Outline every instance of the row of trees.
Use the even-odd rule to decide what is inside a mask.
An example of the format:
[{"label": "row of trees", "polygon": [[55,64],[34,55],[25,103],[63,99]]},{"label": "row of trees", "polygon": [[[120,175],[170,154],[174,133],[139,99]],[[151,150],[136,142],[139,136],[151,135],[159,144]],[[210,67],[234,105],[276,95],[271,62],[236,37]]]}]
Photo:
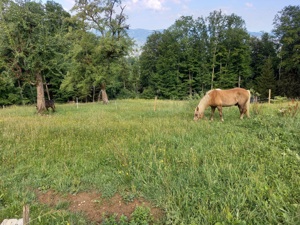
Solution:
[{"label": "row of trees", "polygon": [[44,4],[27,0],[1,0],[0,5],[0,105],[36,103],[40,113],[45,109],[44,96],[63,102],[77,98],[82,101],[95,101],[107,93],[111,98],[120,97],[137,97],[150,98],[154,97],[180,99],[214,88],[229,88],[238,86],[250,88],[263,97],[267,96],[267,90],[271,88],[276,95],[285,95],[289,97],[300,97],[300,6],[287,6],[275,16],[273,34],[263,33],[260,38],[252,37],[248,34],[243,19],[235,14],[225,15],[220,11],[214,11],[206,18],[200,17],[195,19],[190,16],[182,17],[167,29],[162,32],[156,32],[149,36],[140,56],[133,56],[134,42],[128,37],[125,11],[126,7],[121,4],[121,0],[97,0],[75,1],[72,15],[65,11],[60,4],[50,1]]},{"label": "row of trees", "polygon": [[246,87],[262,98],[267,98],[269,88],[277,95],[284,95],[290,97],[300,97],[300,27],[300,6],[287,6],[274,18],[274,34],[262,33],[261,37],[251,37],[246,30],[245,23],[241,17],[234,15],[225,15],[220,11],[214,11],[206,18],[201,17],[194,19],[190,16],[181,17],[169,28],[161,33],[157,32],[149,37],[140,57],[141,75],[141,82],[143,90],[143,94],[147,96],[160,95],[165,98],[182,98],[214,88]]},{"label": "row of trees", "polygon": [[235,15],[226,16],[220,11],[214,11],[210,16],[205,19],[201,17],[194,20],[191,16],[183,17],[175,22],[176,23],[162,33],[157,33],[150,36],[144,48],[140,58],[141,65],[142,83],[147,92],[156,92],[166,98],[175,97],[173,96],[182,98],[188,94],[198,93],[207,89],[236,87],[240,76],[243,80],[245,84],[251,75],[250,60],[250,38],[244,25],[244,21],[239,17]]}]

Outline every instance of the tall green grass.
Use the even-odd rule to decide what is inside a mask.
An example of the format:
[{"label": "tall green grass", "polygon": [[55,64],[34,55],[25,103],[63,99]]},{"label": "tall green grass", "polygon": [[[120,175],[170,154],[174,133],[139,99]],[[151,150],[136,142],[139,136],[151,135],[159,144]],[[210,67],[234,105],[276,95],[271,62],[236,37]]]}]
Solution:
[{"label": "tall green grass", "polygon": [[[197,122],[193,122],[193,112],[198,101],[157,101],[157,111],[153,111],[154,101],[146,100],[112,101],[109,105],[95,104],[65,105],[57,105],[57,112],[40,116],[36,114],[34,107],[11,107],[0,110],[0,222],[5,218],[21,217],[23,203],[31,204],[31,217],[36,219],[31,224],[65,224],[69,222],[73,224],[85,224],[86,220],[80,215],[75,215],[65,211],[56,211],[39,204],[36,199],[35,190],[53,190],[63,193],[72,193],[95,190],[101,192],[104,197],[110,197],[119,192],[127,201],[133,198],[143,197],[166,211],[162,224],[300,224],[300,128],[300,117],[283,117],[278,112],[280,105],[261,105],[253,111],[250,119],[240,120],[237,107],[225,108],[223,112],[225,122],[221,123],[217,111],[213,122],[206,119]],[[210,110],[206,110],[206,117],[210,115]]]}]

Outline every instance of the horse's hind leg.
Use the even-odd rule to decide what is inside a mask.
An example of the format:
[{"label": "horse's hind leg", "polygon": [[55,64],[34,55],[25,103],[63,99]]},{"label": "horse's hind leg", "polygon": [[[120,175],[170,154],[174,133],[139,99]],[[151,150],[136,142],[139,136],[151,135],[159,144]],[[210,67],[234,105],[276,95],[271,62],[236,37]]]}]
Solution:
[{"label": "horse's hind leg", "polygon": [[247,110],[245,106],[242,106],[238,105],[240,113],[240,119],[243,119],[244,114],[245,115]]},{"label": "horse's hind leg", "polygon": [[214,115],[214,114],[216,107],[211,106],[211,114],[210,119],[212,122]]},{"label": "horse's hind leg", "polygon": [[222,113],[222,106],[219,106],[217,107],[218,109],[221,121],[224,122],[223,116]]}]

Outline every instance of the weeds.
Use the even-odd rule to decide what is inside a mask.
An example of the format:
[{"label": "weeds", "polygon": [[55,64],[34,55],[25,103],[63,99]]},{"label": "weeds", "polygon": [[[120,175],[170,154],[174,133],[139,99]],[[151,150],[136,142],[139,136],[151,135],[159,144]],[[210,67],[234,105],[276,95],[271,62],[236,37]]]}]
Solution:
[{"label": "weeds", "polygon": [[146,225],[151,224],[153,223],[153,219],[150,213],[150,209],[146,207],[143,207],[139,206],[141,207],[136,207],[135,211],[133,212],[131,216],[131,220],[130,225]]},{"label": "weeds", "polygon": [[252,104],[252,108],[251,109],[255,116],[256,115],[260,115],[262,112],[262,104],[261,104],[257,102],[256,102]]},{"label": "weeds", "polygon": [[120,218],[118,221],[117,216],[118,215],[114,214],[110,216],[106,218],[105,217],[102,223],[102,225],[129,225],[129,222],[127,217],[123,215],[122,214]]},{"label": "weeds", "polygon": [[123,215],[122,214],[118,220],[116,213],[108,217],[104,218],[103,222],[101,223],[104,225],[149,225],[153,224],[153,218],[148,207],[138,206],[137,206],[132,214],[131,213],[130,219]]},{"label": "weeds", "polygon": [[284,107],[281,107],[279,110],[279,114],[282,116],[290,117],[294,117],[298,114],[299,110],[299,102],[292,101],[291,103],[288,103],[288,105]]}]

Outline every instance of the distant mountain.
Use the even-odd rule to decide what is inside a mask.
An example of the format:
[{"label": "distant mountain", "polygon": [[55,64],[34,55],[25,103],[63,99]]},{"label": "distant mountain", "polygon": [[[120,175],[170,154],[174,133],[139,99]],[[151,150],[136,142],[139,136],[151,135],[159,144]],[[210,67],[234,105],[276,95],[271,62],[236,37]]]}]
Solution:
[{"label": "distant mountain", "polygon": [[[162,30],[156,30],[138,29],[129,29],[128,32],[129,37],[133,38],[138,46],[139,47],[143,46],[146,42],[147,41],[147,37],[154,33],[155,31],[160,32],[164,31]],[[262,33],[260,32],[247,32],[252,36],[257,37],[261,37]]]},{"label": "distant mountain", "polygon": [[147,39],[147,37],[154,33],[155,31],[160,32],[164,31],[162,30],[155,30],[139,29],[129,29],[128,32],[129,37],[133,38],[138,46],[140,47],[144,45],[146,43]]}]

